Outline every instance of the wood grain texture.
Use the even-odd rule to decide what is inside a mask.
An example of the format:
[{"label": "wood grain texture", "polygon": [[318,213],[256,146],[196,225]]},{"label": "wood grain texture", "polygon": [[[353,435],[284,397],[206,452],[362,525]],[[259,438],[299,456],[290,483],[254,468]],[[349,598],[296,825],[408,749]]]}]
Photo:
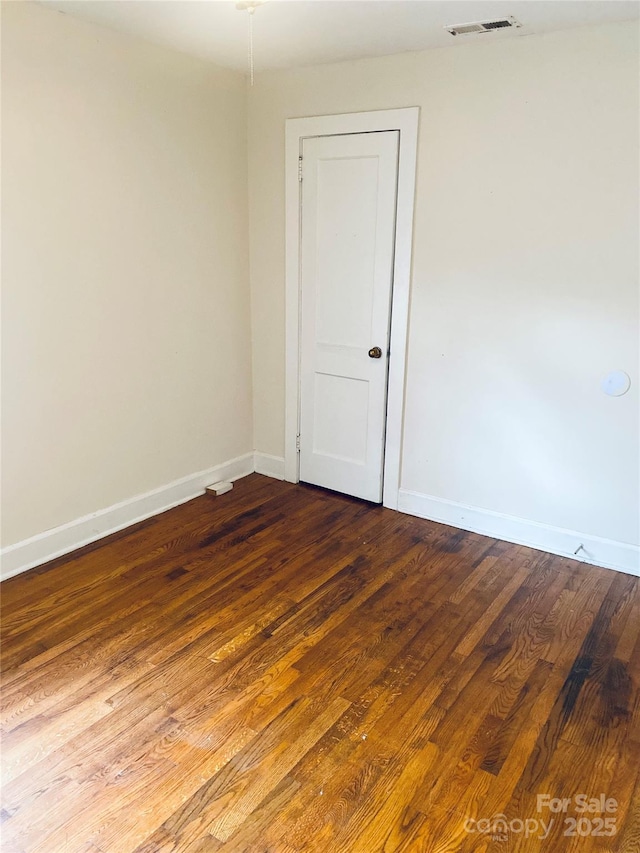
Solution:
[{"label": "wood grain texture", "polygon": [[[252,474],[222,498],[202,497],[2,585],[2,807],[0,821],[3,853],[378,853],[588,851],[630,853],[640,850],[640,580],[389,511],[311,487],[293,486]],[[573,799],[563,814],[538,809],[538,794],[616,798],[615,813],[579,815]],[[597,817],[614,817],[615,835],[597,834]],[[567,817],[585,817],[578,835],[567,835]],[[532,822],[555,819],[545,838]]]}]

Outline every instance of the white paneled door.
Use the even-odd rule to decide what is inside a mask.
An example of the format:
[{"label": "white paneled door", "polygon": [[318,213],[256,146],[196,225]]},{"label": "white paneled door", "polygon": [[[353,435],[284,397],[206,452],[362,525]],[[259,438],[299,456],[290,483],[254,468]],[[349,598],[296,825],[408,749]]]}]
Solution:
[{"label": "white paneled door", "polygon": [[375,502],[381,502],[383,473],[391,301],[393,281],[399,131],[387,131],[304,138],[302,153],[301,231],[300,480]]}]

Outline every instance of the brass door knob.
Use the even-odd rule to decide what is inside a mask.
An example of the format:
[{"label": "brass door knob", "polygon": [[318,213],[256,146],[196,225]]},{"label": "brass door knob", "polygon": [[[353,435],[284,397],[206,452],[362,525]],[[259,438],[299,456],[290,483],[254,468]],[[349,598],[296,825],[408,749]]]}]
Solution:
[{"label": "brass door knob", "polygon": [[377,359],[381,358],[382,354],[382,351],[380,347],[376,346],[373,346],[368,352],[369,357]]}]

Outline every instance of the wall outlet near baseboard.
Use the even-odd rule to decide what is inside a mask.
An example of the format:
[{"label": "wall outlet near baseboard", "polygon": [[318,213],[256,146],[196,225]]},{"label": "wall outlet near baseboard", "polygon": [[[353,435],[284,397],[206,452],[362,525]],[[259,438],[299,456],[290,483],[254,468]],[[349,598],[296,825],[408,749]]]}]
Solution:
[{"label": "wall outlet near baseboard", "polygon": [[233,483],[228,481],[221,481],[206,487],[206,492],[215,496],[219,496],[225,494],[233,489]]}]

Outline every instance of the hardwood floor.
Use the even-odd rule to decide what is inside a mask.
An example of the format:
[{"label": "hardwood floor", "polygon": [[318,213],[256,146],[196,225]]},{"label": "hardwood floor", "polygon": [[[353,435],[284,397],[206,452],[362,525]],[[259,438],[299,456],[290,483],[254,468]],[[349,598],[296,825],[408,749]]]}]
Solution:
[{"label": "hardwood floor", "polygon": [[[479,851],[587,851],[627,853],[640,850],[640,600],[639,579],[413,518],[309,487],[291,486],[252,474],[222,498],[204,496],[65,559],[2,584],[4,698],[2,853],[170,853],[340,851],[345,853]],[[580,796],[614,798],[607,811],[578,812]],[[572,799],[555,813],[537,795]]]}]

